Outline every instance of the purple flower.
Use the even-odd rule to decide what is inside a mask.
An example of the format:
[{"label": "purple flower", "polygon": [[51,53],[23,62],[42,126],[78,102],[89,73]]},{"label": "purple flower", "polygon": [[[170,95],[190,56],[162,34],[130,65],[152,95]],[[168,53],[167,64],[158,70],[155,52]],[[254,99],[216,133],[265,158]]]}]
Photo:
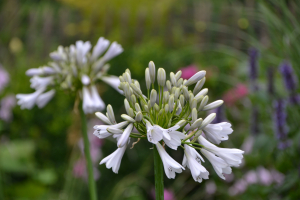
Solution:
[{"label": "purple flower", "polygon": [[279,68],[279,69],[282,75],[284,80],[285,86],[289,92],[294,92],[296,90],[297,86],[297,80],[294,74],[294,72],[291,63],[287,61],[283,61]]},{"label": "purple flower", "polygon": [[286,124],[286,116],[287,118],[286,109],[286,103],[284,100],[280,99],[274,102],[274,104],[275,114],[274,119],[276,136],[280,143],[279,142],[278,148],[283,149],[288,147],[290,142],[286,141],[287,139],[288,130]]},{"label": "purple flower", "polygon": [[9,81],[10,80],[9,75],[5,69],[4,71],[4,69],[1,65],[0,63],[0,92],[5,88]]},{"label": "purple flower", "polygon": [[257,61],[258,59],[259,53],[257,49],[252,47],[248,50],[249,60],[249,71],[250,79],[252,80],[256,80],[258,75],[258,65]]},{"label": "purple flower", "polygon": [[0,119],[1,119],[7,122],[11,120],[12,118],[12,109],[16,104],[16,100],[14,95],[9,95],[5,97],[1,100],[0,109]]},{"label": "purple flower", "polygon": [[[175,196],[172,190],[168,189],[164,189],[164,200],[176,200]],[[151,195],[154,200],[155,198],[155,192],[154,187],[151,191]]]},{"label": "purple flower", "polygon": [[181,78],[189,80],[188,79],[190,78],[199,71],[197,67],[198,66],[192,65],[188,66],[185,67],[180,69],[182,72]]}]

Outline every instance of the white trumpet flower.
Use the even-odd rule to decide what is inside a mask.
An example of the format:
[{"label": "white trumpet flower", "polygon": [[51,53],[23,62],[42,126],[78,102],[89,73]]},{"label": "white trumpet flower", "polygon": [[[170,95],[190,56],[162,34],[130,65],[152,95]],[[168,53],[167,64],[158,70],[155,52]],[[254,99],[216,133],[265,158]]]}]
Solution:
[{"label": "white trumpet flower", "polygon": [[45,77],[33,76],[30,80],[31,84],[30,87],[37,90],[37,89],[41,88],[45,88],[53,81],[53,77]]},{"label": "white trumpet flower", "polygon": [[45,88],[39,88],[39,89],[34,92],[35,93],[27,94],[17,94],[16,97],[18,100],[17,104],[21,106],[21,109],[32,109],[35,104],[38,97],[40,95],[45,91]]},{"label": "white trumpet flower", "polygon": [[122,159],[126,149],[127,145],[125,144],[123,147],[119,148],[111,154],[103,159],[101,160],[100,165],[106,163],[106,167],[109,169],[112,168],[112,171],[117,174],[119,170],[121,162]]},{"label": "white trumpet flower", "polygon": [[147,135],[148,141],[154,144],[156,144],[161,140],[163,139],[163,132],[160,128],[156,126],[152,126],[150,122],[146,120],[144,121],[146,121]]},{"label": "white trumpet flower", "polygon": [[241,163],[243,158],[243,155],[244,151],[238,149],[220,148],[214,145],[208,141],[202,136],[199,136],[198,138],[198,142],[204,146],[207,150],[213,153],[221,158],[230,166],[238,167]]},{"label": "white trumpet flower", "polygon": [[232,133],[233,131],[231,127],[231,124],[226,122],[221,122],[223,123],[214,124],[210,124],[206,126],[203,130],[208,140],[215,144],[220,144],[222,140],[223,141],[228,140],[228,135]]},{"label": "white trumpet flower", "polygon": [[39,108],[43,108],[53,97],[55,94],[55,90],[53,89],[49,91],[38,96],[36,100],[36,103]]},{"label": "white trumpet flower", "polygon": [[99,138],[101,139],[111,136],[112,134],[108,132],[107,128],[112,128],[121,129],[128,125],[130,123],[126,121],[116,124],[112,125],[98,125],[94,126],[95,131],[94,132],[93,134]]},{"label": "white trumpet flower", "polygon": [[187,166],[190,170],[194,180],[200,183],[202,182],[202,179],[208,179],[209,173],[202,165],[201,163],[201,159],[203,162],[203,159],[199,153],[193,148],[185,144],[184,147],[185,147],[184,156],[185,154],[183,161],[183,166]]},{"label": "white trumpet flower", "polygon": [[159,142],[158,144],[157,142],[156,146],[159,154],[163,163],[164,169],[166,176],[170,179],[174,179],[176,174],[174,173],[181,173],[183,169],[184,170],[186,169],[182,166],[172,158],[171,158]]},{"label": "white trumpet flower", "polygon": [[230,174],[232,171],[231,167],[221,158],[203,148],[202,147],[201,152],[210,162],[213,166],[214,170],[215,170],[219,177],[225,180],[223,173],[228,174]]}]

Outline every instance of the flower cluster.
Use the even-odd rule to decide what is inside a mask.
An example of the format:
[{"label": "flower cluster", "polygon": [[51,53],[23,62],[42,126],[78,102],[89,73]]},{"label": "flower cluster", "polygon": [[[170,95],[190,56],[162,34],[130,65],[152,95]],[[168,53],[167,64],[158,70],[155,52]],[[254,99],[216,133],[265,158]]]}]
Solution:
[{"label": "flower cluster", "polygon": [[[98,80],[102,80],[119,91],[118,86],[120,82],[117,76],[107,76],[106,74],[110,66],[107,62],[124,51],[121,46],[115,42],[110,45],[109,41],[102,37],[101,36],[93,49],[90,42],[77,41],[76,44],[69,47],[65,47],[59,46],[56,52],[49,53],[52,60],[47,66],[43,66],[38,68],[34,68],[27,70],[26,75],[30,76],[31,88],[35,89],[35,92],[30,94],[17,94],[18,104],[23,108],[31,109],[35,104],[40,108],[44,107],[53,97],[55,95],[55,91],[54,87],[57,86],[63,89],[76,92],[80,92],[83,103],[83,109],[85,113],[93,113],[104,109],[105,105],[98,93],[95,83]],[[49,87],[52,90],[45,92]]]},{"label": "flower cluster", "polygon": [[[120,115],[125,121],[118,123],[116,122],[112,106],[108,104],[106,116],[98,111],[95,115],[102,121],[109,125],[96,125],[94,135],[100,138],[104,138],[112,136],[117,140],[118,149],[114,152],[102,160],[100,164],[106,163],[106,168],[111,168],[116,173],[118,173],[122,157],[131,138],[139,138],[133,145],[142,139],[146,139],[155,145],[163,164],[165,173],[168,178],[175,178],[175,172],[180,173],[188,166],[195,181],[202,182],[202,179],[208,179],[209,173],[201,163],[205,161],[197,150],[198,150],[209,160],[218,175],[225,180],[224,174],[230,174],[232,166],[239,166],[243,157],[243,151],[238,149],[220,148],[214,145],[228,139],[228,135],[232,133],[231,124],[226,122],[215,124],[210,124],[216,116],[214,112],[203,119],[198,117],[207,111],[211,110],[223,104],[223,100],[218,100],[208,104],[209,98],[207,94],[209,89],[201,89],[205,82],[205,71],[199,71],[186,81],[181,76],[182,72],[170,73],[170,80],[166,80],[166,73],[164,69],[159,68],[157,74],[158,90],[155,89],[156,72],[154,63],[151,61],[145,72],[146,85],[148,92],[148,96],[143,95],[138,81],[132,79],[130,71],[128,69],[119,78],[121,82],[119,88],[124,92],[125,98],[124,103],[127,114]],[[182,165],[173,159],[166,151],[166,147],[176,150],[180,146],[184,151],[184,156]],[[187,88],[196,83],[193,92]],[[137,132],[133,132],[134,126]],[[185,131],[185,127],[190,127],[186,130]]]}]

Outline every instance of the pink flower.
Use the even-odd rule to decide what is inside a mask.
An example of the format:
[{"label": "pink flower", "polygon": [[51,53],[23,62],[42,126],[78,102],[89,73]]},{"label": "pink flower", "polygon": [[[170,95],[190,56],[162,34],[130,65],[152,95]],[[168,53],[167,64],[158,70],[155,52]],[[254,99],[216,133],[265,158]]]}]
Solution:
[{"label": "pink flower", "polygon": [[0,111],[0,119],[2,119],[2,120],[7,122],[11,120],[12,118],[12,110],[16,103],[16,100],[14,95],[9,95],[5,97],[1,100]]},{"label": "pink flower", "polygon": [[190,78],[199,71],[197,67],[194,65],[190,65],[186,67],[180,69],[182,72],[181,78],[185,79],[189,79]]},{"label": "pink flower", "polygon": [[243,84],[238,84],[236,87],[226,92],[223,96],[223,98],[225,102],[228,106],[232,106],[233,105],[239,100],[243,98],[248,95],[248,88]]},{"label": "pink flower", "polygon": [[[86,182],[88,179],[88,177],[86,167],[86,162],[84,157],[81,158],[74,164],[73,169],[73,173],[74,177],[79,178],[83,178]],[[96,167],[93,167],[94,175],[94,179],[97,180],[99,179],[100,175],[100,173]]]}]

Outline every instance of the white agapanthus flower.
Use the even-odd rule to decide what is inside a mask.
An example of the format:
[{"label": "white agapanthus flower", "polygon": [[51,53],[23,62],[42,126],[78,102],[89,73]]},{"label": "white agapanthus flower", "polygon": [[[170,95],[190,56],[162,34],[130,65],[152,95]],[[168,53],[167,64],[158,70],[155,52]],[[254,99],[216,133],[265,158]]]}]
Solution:
[{"label": "white agapanthus flower", "polygon": [[[126,114],[122,114],[121,118],[126,121],[119,123],[116,122],[112,106],[108,105],[106,115],[99,112],[95,115],[107,125],[94,126],[95,131],[94,135],[101,139],[111,136],[117,140],[117,145],[118,149],[113,153],[101,161],[100,164],[106,163],[107,168],[112,168],[115,173],[119,171],[120,163],[130,139],[137,139],[132,146],[142,141],[146,141],[153,144],[154,150],[158,152],[162,162],[166,176],[169,178],[175,178],[176,173],[181,173],[185,166],[189,168],[195,181],[200,182],[204,179],[208,179],[209,173],[203,165],[204,161],[200,153],[204,155],[212,165],[218,175],[224,180],[224,174],[231,174],[231,167],[240,165],[243,155],[243,151],[236,149],[219,148],[208,141],[201,135],[205,133],[206,138],[212,142],[218,144],[222,141],[228,140],[228,135],[232,133],[231,124],[226,122],[215,124],[210,124],[216,116],[215,112],[209,115],[201,118],[205,111],[210,110],[222,105],[223,101],[219,100],[208,104],[208,89],[201,89],[205,81],[205,71],[200,71],[188,80],[183,80],[181,71],[174,73],[170,72],[170,80],[166,80],[166,74],[164,69],[160,68],[157,72],[157,79],[158,85],[155,87],[156,72],[154,63],[151,61],[148,68],[145,71],[145,77],[148,96],[143,95],[139,82],[131,78],[131,72],[127,69],[123,75],[119,77],[120,83],[118,87],[123,93],[125,97],[124,103]],[[168,147],[176,151],[180,146],[184,151],[184,156],[182,166],[167,153]],[[196,84],[193,91],[189,90],[188,85]],[[132,132],[134,127],[138,132]]]},{"label": "white agapanthus flower", "polygon": [[[99,95],[95,82],[101,80],[110,85],[119,92],[123,92],[117,88],[120,83],[119,77],[106,75],[109,68],[108,61],[123,52],[122,46],[115,42],[114,42],[109,46],[110,42],[104,38],[102,36],[93,48],[90,42],[77,41],[76,44],[69,47],[65,47],[59,46],[57,51],[50,53],[51,62],[49,62],[47,66],[43,66],[38,68],[34,68],[27,70],[26,75],[30,76],[31,87],[37,91],[29,95],[23,94],[17,94],[18,103],[22,109],[32,109],[35,104],[40,108],[44,107],[53,97],[55,93],[54,87],[57,86],[65,90],[78,91],[83,102],[82,107],[85,113],[92,113],[103,110],[105,108],[105,104]],[[48,92],[46,91],[51,88]]]}]

